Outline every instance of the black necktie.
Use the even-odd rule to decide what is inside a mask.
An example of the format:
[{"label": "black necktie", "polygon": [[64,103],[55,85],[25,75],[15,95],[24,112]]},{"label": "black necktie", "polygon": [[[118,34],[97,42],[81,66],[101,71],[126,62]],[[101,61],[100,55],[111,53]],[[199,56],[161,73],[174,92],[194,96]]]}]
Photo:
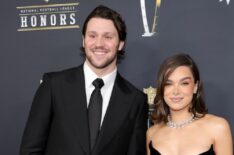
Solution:
[{"label": "black necktie", "polygon": [[104,84],[103,80],[99,78],[96,78],[92,83],[95,87],[95,88],[91,95],[89,104],[88,109],[89,122],[90,134],[90,142],[91,150],[92,150],[95,144],[96,140],[97,139],[100,127],[101,118],[102,112],[102,97],[100,89]]}]

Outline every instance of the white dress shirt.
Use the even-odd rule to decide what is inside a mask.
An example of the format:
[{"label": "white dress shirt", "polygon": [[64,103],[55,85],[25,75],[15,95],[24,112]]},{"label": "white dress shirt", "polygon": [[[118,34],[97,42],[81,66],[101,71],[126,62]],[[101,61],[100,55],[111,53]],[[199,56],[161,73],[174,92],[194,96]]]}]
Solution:
[{"label": "white dress shirt", "polygon": [[114,84],[117,73],[117,68],[116,68],[110,73],[102,77],[98,77],[91,69],[87,64],[85,61],[83,68],[84,67],[85,86],[86,94],[87,108],[88,108],[90,97],[92,93],[95,88],[92,83],[96,78],[100,78],[103,80],[104,84],[104,85],[101,89],[102,99],[103,97],[102,110],[102,116],[100,125],[101,124],[102,124],[107,108],[109,104],[110,99]]}]

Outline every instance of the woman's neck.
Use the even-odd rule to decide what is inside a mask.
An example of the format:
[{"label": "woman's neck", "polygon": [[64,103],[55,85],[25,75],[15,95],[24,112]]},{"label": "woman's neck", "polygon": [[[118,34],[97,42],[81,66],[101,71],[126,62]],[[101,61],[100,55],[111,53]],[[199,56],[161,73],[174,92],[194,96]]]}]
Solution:
[{"label": "woman's neck", "polygon": [[175,122],[176,123],[182,122],[189,119],[189,117],[190,119],[192,115],[193,114],[187,111],[185,112],[179,111],[177,112],[170,112],[171,121]]}]

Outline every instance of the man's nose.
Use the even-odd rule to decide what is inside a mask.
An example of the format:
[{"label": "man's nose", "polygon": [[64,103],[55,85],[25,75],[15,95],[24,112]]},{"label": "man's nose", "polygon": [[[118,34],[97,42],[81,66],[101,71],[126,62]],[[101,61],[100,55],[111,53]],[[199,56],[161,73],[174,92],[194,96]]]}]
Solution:
[{"label": "man's nose", "polygon": [[98,46],[96,47],[103,46],[104,41],[102,37],[98,37],[95,42],[95,45]]}]

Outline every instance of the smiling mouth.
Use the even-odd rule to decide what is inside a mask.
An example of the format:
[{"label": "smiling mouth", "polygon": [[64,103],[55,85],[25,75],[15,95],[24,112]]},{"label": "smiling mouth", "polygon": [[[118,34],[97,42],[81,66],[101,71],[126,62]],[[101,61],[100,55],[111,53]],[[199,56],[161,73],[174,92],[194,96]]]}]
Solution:
[{"label": "smiling mouth", "polygon": [[103,55],[107,53],[108,52],[102,51],[94,51],[94,54],[99,55]]},{"label": "smiling mouth", "polygon": [[103,55],[107,53],[107,50],[102,48],[98,48],[100,49],[96,48],[92,50],[93,53],[97,55]]},{"label": "smiling mouth", "polygon": [[181,97],[172,97],[174,98],[170,98],[172,102],[178,103],[178,102],[182,101],[183,98]]}]

